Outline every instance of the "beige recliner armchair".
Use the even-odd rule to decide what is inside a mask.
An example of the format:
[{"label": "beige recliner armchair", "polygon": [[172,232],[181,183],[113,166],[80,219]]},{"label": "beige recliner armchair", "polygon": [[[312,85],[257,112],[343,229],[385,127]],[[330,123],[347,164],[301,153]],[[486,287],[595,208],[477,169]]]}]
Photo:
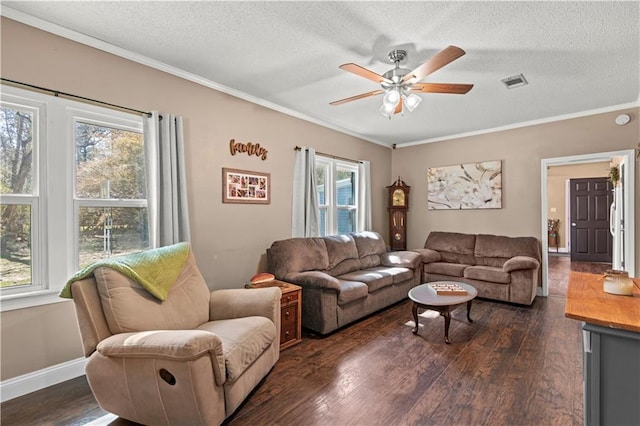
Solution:
[{"label": "beige recliner armchair", "polygon": [[[110,267],[96,267],[87,277],[69,283],[77,315],[85,353],[87,357],[86,376],[96,399],[103,409],[129,420],[148,425],[218,425],[234,412],[252,390],[269,372],[279,358],[280,310],[280,290],[276,288],[219,290],[210,292],[189,249],[184,265],[163,301],[156,298],[135,280]],[[156,266],[161,270],[163,266],[161,262]]]}]

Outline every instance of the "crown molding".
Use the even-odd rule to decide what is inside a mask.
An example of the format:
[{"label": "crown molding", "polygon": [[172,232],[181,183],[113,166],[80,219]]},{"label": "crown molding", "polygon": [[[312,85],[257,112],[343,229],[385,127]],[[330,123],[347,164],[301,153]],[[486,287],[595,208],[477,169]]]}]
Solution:
[{"label": "crown molding", "polygon": [[451,140],[493,133],[525,127],[567,120],[606,113],[610,112],[619,111],[631,108],[640,108],[640,100],[629,103],[616,105],[573,113],[549,117],[506,125],[498,127],[485,129],[478,131],[469,132],[440,137],[405,143],[397,144],[395,148],[400,148]]}]

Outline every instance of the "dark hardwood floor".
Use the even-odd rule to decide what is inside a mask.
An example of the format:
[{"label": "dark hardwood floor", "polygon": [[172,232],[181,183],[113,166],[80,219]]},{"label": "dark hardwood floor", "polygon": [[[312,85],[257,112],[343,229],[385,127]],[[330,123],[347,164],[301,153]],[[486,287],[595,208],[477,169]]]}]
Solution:
[{"label": "dark hardwood floor", "polygon": [[[226,421],[226,425],[377,425],[582,425],[582,354],[580,324],[564,317],[565,300],[562,296],[562,276],[569,274],[566,260],[550,256],[550,264],[557,295],[536,299],[532,306],[526,307],[478,299],[474,300],[471,312],[474,323],[467,322],[464,307],[453,312],[450,332],[451,346],[443,342],[443,319],[429,311],[421,317],[419,335],[413,335],[409,301],[404,301],[324,338],[306,332],[302,343],[283,351],[276,366],[233,416]],[[80,377],[3,403],[0,407],[1,425],[83,425],[107,414],[97,406],[84,377]],[[135,424],[123,419],[116,419],[108,423],[113,426]],[[594,273],[599,266],[592,266]]]},{"label": "dark hardwood floor", "polygon": [[571,262],[569,254],[563,254],[549,253],[548,258],[548,263],[549,277],[548,281],[549,287],[549,295],[562,296],[566,296],[569,275],[570,271],[584,272],[598,274],[603,274],[612,267],[612,263],[573,262]]}]

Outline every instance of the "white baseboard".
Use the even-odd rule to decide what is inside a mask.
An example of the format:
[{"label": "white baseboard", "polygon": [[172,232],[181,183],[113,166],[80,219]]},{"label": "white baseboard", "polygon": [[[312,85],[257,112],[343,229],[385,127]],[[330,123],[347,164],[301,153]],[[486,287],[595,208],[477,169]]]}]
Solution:
[{"label": "white baseboard", "polygon": [[53,385],[84,375],[85,371],[86,358],[82,357],[23,375],[0,382],[0,402],[4,402]]},{"label": "white baseboard", "polygon": [[548,251],[549,254],[564,253],[569,253],[569,249],[566,247],[560,247],[556,250],[549,248]]}]

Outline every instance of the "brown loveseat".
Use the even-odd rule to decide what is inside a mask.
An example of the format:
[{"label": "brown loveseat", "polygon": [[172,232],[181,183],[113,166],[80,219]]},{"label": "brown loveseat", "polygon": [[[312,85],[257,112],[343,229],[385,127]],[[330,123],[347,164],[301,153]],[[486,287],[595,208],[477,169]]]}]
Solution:
[{"label": "brown loveseat", "polygon": [[448,232],[430,232],[423,249],[414,250],[422,255],[423,268],[422,281],[427,282],[446,280],[468,283],[476,288],[480,297],[528,305],[533,302],[540,282],[541,244],[539,240],[533,237],[513,237],[478,234],[467,234]]},{"label": "brown loveseat", "polygon": [[277,279],[302,286],[302,325],[321,334],[325,334],[403,299],[407,297],[408,291],[419,283],[421,258],[418,253],[407,251],[387,252],[384,241],[379,234],[372,232],[363,232],[336,236],[301,238],[293,238],[274,242],[267,251],[269,270]]}]

